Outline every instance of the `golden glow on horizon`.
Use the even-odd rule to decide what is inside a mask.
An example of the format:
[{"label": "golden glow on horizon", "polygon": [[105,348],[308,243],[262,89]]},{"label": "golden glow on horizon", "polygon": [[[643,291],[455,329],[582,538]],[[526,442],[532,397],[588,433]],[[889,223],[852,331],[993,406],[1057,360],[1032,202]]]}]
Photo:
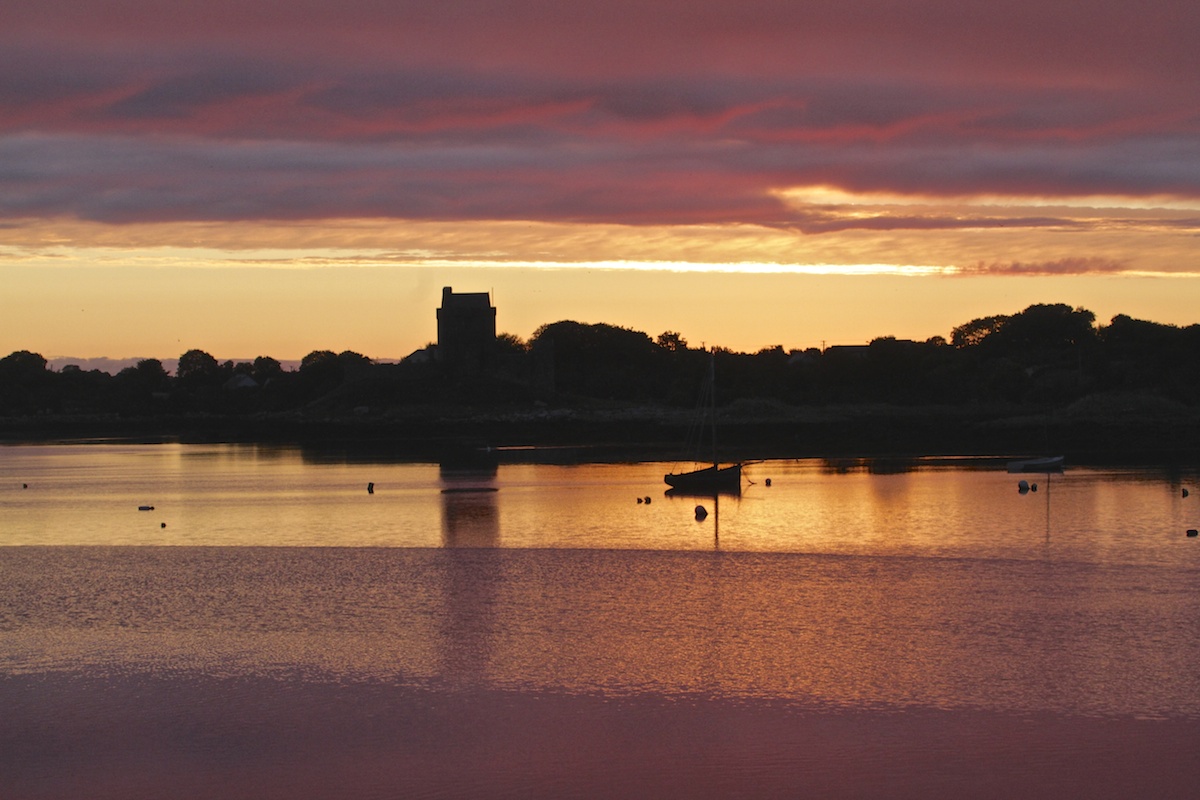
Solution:
[{"label": "golden glow on horizon", "polygon": [[[228,359],[264,354],[291,360],[317,349],[352,349],[374,358],[399,358],[436,339],[435,310],[444,284],[471,291],[495,290],[500,329],[526,338],[540,325],[562,319],[615,324],[647,332],[678,331],[687,339],[750,352],[778,344],[787,348],[862,343],[883,335],[922,339],[950,333],[953,326],[981,315],[1016,312],[1035,302],[1063,302],[1091,309],[1102,323],[1118,313],[1184,326],[1197,321],[1194,304],[1179,282],[1200,278],[1195,215],[1188,212],[1120,209],[1104,216],[1091,208],[1053,229],[1024,226],[904,228],[896,207],[881,214],[861,204],[849,209],[881,225],[838,228],[822,233],[748,224],[667,226],[498,221],[442,222],[371,219],[220,223],[207,222],[112,225],[75,220],[25,220],[0,228],[0,355],[27,348],[48,355],[173,357],[194,346]],[[953,209],[957,216],[998,216],[977,204]],[[909,217],[929,216],[929,207],[911,206]],[[835,224],[845,220],[839,207],[828,216]]]},{"label": "golden glow on horizon", "polygon": [[432,270],[465,267],[592,271],[617,270],[750,274],[955,276],[993,272],[1001,275],[1052,273],[1194,276],[1200,273],[1195,242],[1200,230],[1194,215],[1180,210],[1074,215],[1044,224],[1003,224],[1004,215],[988,212],[989,225],[982,228],[971,221],[982,205],[946,210],[928,226],[920,227],[931,206],[915,207],[898,217],[893,208],[859,206],[821,211],[832,229],[821,233],[748,224],[667,226],[497,221],[441,222],[372,219],[248,223],[146,223],[117,226],[73,220],[25,221],[0,229],[0,266],[22,264],[41,268],[117,266],[153,269],[239,269],[422,268]]},{"label": "golden glow on horizon", "polygon": [[1041,275],[1035,278],[980,275],[940,279],[885,276],[707,273],[675,273],[659,270],[491,269],[479,267],[363,269],[151,269],[109,266],[45,268],[0,266],[6,289],[0,296],[0,352],[29,349],[49,357],[175,357],[190,348],[202,348],[222,360],[267,356],[295,360],[316,349],[353,350],[384,361],[402,357],[436,339],[435,312],[443,285],[471,291],[491,291],[498,310],[498,329],[526,338],[540,325],[564,319],[623,326],[655,335],[672,329],[694,344],[703,342],[746,352],[777,345],[801,349],[829,344],[864,344],[879,336],[920,339],[949,335],[953,327],[975,317],[1018,311],[1036,302],[1063,302],[1091,309],[1103,323],[1118,313],[1179,325],[1196,323],[1195,294],[1177,280],[1124,276]]}]

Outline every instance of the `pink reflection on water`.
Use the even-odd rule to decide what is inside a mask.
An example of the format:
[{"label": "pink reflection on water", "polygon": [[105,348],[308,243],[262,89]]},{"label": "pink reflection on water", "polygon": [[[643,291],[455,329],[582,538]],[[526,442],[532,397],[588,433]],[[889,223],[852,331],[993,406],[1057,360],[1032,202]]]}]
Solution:
[{"label": "pink reflection on water", "polygon": [[366,684],[322,684],[252,680],[153,679],[133,674],[97,681],[63,675],[3,680],[0,693],[6,713],[0,721],[0,792],[29,800],[122,800],[231,798],[294,800],[387,797],[424,798],[791,798],[1064,798],[1192,797],[1200,775],[1193,722],[1092,719],[1049,715],[1012,716],[975,712],[821,712],[702,698],[667,699],[650,695],[613,701],[602,697],[492,692],[439,692]]}]

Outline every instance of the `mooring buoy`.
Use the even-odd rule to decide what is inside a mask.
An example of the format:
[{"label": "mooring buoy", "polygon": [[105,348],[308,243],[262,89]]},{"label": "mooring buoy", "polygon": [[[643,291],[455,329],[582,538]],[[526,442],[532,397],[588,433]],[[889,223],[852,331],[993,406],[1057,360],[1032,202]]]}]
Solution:
[{"label": "mooring buoy", "polygon": [[369,482],[367,485],[367,490],[368,494],[374,494],[374,486],[375,486],[373,482]]},{"label": "mooring buoy", "polygon": [[701,505],[697,505],[695,508],[695,518],[698,520],[704,520],[707,516],[708,513],[705,507]]},{"label": "mooring buoy", "polygon": [[1197,529],[1188,529],[1186,533],[1187,537],[1195,537],[1200,535],[1200,532],[1197,531]]}]

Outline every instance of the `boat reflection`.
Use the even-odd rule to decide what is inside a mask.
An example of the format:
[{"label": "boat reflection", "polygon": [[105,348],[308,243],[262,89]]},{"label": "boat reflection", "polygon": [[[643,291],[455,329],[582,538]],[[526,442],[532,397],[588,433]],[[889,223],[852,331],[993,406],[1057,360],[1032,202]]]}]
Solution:
[{"label": "boat reflection", "polygon": [[667,497],[678,498],[686,498],[690,497],[699,498],[714,498],[720,496],[736,498],[740,498],[741,494],[740,486],[735,489],[722,490],[718,491],[708,490],[702,491],[682,489],[675,488],[666,490],[663,494]]},{"label": "boat reflection", "polygon": [[882,457],[832,457],[817,460],[821,474],[845,474],[861,472],[871,475],[896,475],[938,468],[975,469],[992,469],[1007,462],[1001,457],[989,456],[886,456]]}]

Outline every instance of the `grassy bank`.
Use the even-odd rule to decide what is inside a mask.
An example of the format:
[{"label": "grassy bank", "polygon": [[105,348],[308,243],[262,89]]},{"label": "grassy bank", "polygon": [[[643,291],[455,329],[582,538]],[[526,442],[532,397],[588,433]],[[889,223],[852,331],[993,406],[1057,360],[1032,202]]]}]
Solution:
[{"label": "grassy bank", "polygon": [[[1065,407],[856,405],[793,407],[771,402],[738,401],[718,412],[721,459],[829,457],[899,457],[929,455],[980,455],[1065,454],[1071,463],[1200,463],[1200,411],[1146,395],[1092,397]],[[648,406],[590,402],[573,404],[490,407],[407,407],[378,414],[332,415],[309,413],[243,416],[186,415],[141,417],[45,415],[0,419],[0,440],[8,443],[93,440],[161,440],[288,443],[403,459],[440,459],[453,450],[472,447],[557,449],[561,458],[653,460],[678,458],[694,416],[688,411]]]}]

